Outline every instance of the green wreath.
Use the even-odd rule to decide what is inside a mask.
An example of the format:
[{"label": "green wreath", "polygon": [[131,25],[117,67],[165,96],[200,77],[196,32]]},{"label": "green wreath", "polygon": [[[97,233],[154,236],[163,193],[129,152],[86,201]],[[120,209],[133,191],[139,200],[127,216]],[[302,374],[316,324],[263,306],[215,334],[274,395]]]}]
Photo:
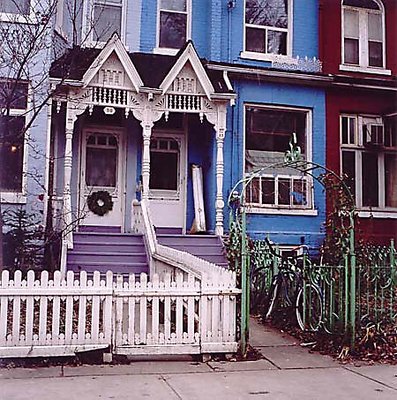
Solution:
[{"label": "green wreath", "polygon": [[92,212],[97,215],[102,216],[106,214],[113,209],[113,203],[112,199],[110,195],[107,191],[96,191],[89,195],[87,199],[88,208]]}]

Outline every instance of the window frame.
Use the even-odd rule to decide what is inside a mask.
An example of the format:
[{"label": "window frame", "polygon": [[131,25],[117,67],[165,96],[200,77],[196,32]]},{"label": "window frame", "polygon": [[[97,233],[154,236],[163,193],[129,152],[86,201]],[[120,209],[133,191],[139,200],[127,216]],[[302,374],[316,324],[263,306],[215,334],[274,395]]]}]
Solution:
[{"label": "window frame", "polygon": [[[373,120],[375,124],[381,124],[385,129],[385,120],[379,115],[367,114],[341,113],[339,117],[339,122],[340,160],[340,170],[342,175],[344,173],[343,164],[343,152],[354,152],[355,156],[354,165],[355,180],[354,187],[354,196],[356,207],[359,211],[359,216],[367,217],[371,216],[382,217],[392,217],[397,218],[397,207],[386,206],[385,164],[385,157],[388,153],[397,157],[397,146],[384,147],[376,151],[372,151],[365,147],[364,138],[363,125],[368,121]],[[363,206],[363,174],[362,163],[364,153],[371,154],[377,154],[377,160],[378,202],[378,206]],[[342,124],[343,118],[350,118],[354,119],[355,131],[355,143],[343,143],[342,132]]]},{"label": "window frame", "polygon": [[28,14],[6,13],[0,12],[0,21],[3,22],[29,24],[37,23],[38,21],[36,16],[35,11],[38,7],[40,0],[30,0],[30,13]]},{"label": "window frame", "polygon": [[[276,177],[282,179],[293,179],[302,178],[306,180],[307,205],[287,205],[269,204],[247,203],[246,209],[248,213],[267,214],[292,215],[307,215],[314,216],[319,214],[315,208],[314,185],[313,179],[310,176],[304,177],[298,172],[295,174],[291,174],[280,172],[274,174],[270,168],[261,175],[265,178],[273,177],[276,181]],[[306,116],[305,139],[305,160],[312,161],[312,155],[313,118],[313,110],[307,107],[302,107],[256,103],[252,103],[246,102],[244,106],[243,125],[244,123],[244,137],[243,144],[244,148],[243,155],[243,176],[247,177],[250,173],[246,173],[246,156],[247,122],[247,108],[256,108],[266,110],[276,110],[288,112],[303,112]]]},{"label": "window frame", "polygon": [[94,39],[94,31],[92,27],[92,23],[94,20],[94,9],[96,5],[103,6],[120,6],[121,10],[120,40],[125,44],[126,32],[126,28],[127,8],[128,0],[120,0],[121,4],[117,4],[116,1],[108,0],[84,0],[82,23],[82,46],[87,47],[97,47],[101,48],[106,44],[109,39],[103,41]]},{"label": "window frame", "polygon": [[176,55],[180,49],[170,48],[164,47],[160,47],[160,30],[161,26],[160,21],[160,15],[161,11],[173,12],[180,14],[187,14],[186,31],[186,41],[191,40],[192,24],[192,0],[186,0],[186,11],[184,12],[174,10],[162,9],[161,6],[161,0],[157,0],[156,24],[156,46],[153,51],[154,53],[159,54],[172,55]]},{"label": "window frame", "polygon": [[[339,69],[343,71],[360,72],[375,74],[391,75],[391,70],[387,70],[386,49],[386,27],[385,8],[382,1],[372,0],[379,6],[380,10],[374,10],[362,7],[357,7],[344,5],[344,0],[341,0],[341,62]],[[368,16],[371,14],[381,15],[382,23],[382,57],[383,65],[378,67],[369,65],[369,60],[368,31],[369,27]],[[354,64],[345,62],[345,11],[353,11],[358,13],[358,50],[359,64]]]},{"label": "window frame", "polygon": [[[22,175],[21,186],[21,191],[3,191],[0,186],[0,202],[3,204],[26,204],[27,198],[27,181],[28,159],[28,151],[29,147],[28,142],[29,140],[30,130],[29,128],[24,131],[23,146]],[[9,112],[9,116],[13,117],[16,116],[23,116],[25,119],[25,126],[27,120],[29,120],[31,114],[32,100],[32,89],[30,84],[28,84],[27,97],[27,101],[26,108],[10,108]]]},{"label": "window frame", "polygon": [[243,50],[240,54],[241,58],[264,61],[273,61],[282,60],[285,62],[296,63],[292,56],[293,40],[293,20],[294,0],[288,0],[288,27],[286,30],[285,28],[269,27],[257,25],[258,28],[266,30],[271,29],[278,31],[287,32],[286,49],[286,54],[280,54],[255,52],[246,50],[246,33],[247,29],[246,16],[246,0],[244,0],[243,13]]}]

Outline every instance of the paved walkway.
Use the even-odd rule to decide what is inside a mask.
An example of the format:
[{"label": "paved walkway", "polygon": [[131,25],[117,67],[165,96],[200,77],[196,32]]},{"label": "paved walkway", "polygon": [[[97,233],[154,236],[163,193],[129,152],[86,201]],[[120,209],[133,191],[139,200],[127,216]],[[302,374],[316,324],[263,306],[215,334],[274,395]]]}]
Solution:
[{"label": "paved walkway", "polygon": [[133,362],[129,365],[111,365],[71,367],[65,366],[30,369],[23,368],[7,369],[0,369],[0,400],[55,400],[132,399],[187,400],[204,399],[208,400],[261,399],[282,400],[287,399],[314,400],[345,399],[376,400],[397,399],[397,366],[343,366],[329,357],[310,353],[306,349],[302,348],[290,337],[258,324],[254,320],[251,325],[251,344],[260,350],[265,358],[257,361],[233,362],[215,362],[199,363],[190,361],[145,361]]}]

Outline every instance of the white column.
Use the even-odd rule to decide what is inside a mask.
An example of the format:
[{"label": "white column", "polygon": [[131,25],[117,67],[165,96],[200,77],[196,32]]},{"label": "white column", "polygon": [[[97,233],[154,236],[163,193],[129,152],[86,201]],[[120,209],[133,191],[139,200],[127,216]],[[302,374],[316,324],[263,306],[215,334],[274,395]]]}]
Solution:
[{"label": "white column", "polygon": [[226,105],[219,105],[217,115],[217,123],[215,124],[216,138],[217,151],[216,164],[216,203],[215,201],[216,218],[215,233],[220,236],[223,235],[224,228],[223,225],[223,211],[224,207],[223,192],[224,166],[224,150],[223,152],[225,134],[226,130]]},{"label": "white column", "polygon": [[153,121],[142,121],[141,125],[143,129],[143,142],[142,165],[142,199],[148,199],[149,195],[150,166],[150,142],[153,124]]},{"label": "white column", "polygon": [[71,197],[71,187],[72,165],[72,145],[74,124],[77,117],[75,112],[68,105],[66,113],[65,145],[64,164],[64,180],[63,201],[64,223],[65,238],[68,245],[71,247],[72,243],[68,243],[71,241],[72,220]]}]

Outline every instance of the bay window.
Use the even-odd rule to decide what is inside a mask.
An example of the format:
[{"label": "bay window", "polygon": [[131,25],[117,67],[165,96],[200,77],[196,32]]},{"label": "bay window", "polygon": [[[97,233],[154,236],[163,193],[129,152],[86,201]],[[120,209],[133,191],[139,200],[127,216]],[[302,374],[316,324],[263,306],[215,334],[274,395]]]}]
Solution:
[{"label": "bay window", "polygon": [[360,115],[341,115],[341,153],[342,171],[346,177],[359,209],[367,209],[384,210],[397,208],[397,118],[382,119],[381,117]]},{"label": "bay window", "polygon": [[343,0],[343,53],[342,59],[344,65],[371,69],[372,68],[385,68],[385,26],[383,4],[378,0]]},{"label": "bay window", "polygon": [[308,131],[310,114],[308,110],[269,106],[260,106],[248,105],[246,109],[245,162],[245,172],[247,176],[260,170],[251,181],[246,190],[246,202],[256,207],[284,209],[311,208],[312,204],[311,193],[311,183],[308,178],[292,168],[283,167],[284,154],[288,148],[293,133],[295,133],[304,158],[308,159],[308,143],[309,135]]}]

